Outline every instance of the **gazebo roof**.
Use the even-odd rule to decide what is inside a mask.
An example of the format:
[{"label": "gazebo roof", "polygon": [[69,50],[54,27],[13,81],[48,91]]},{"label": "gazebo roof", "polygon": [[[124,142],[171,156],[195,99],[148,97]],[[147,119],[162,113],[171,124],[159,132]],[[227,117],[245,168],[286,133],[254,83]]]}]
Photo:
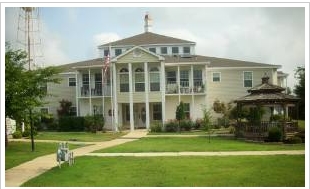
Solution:
[{"label": "gazebo roof", "polygon": [[295,96],[282,93],[285,89],[279,86],[268,83],[269,77],[265,75],[262,79],[262,84],[255,86],[247,91],[251,94],[239,98],[234,101],[235,103],[250,104],[262,104],[260,103],[269,104],[290,103],[295,103],[299,101],[299,98],[295,97]]}]

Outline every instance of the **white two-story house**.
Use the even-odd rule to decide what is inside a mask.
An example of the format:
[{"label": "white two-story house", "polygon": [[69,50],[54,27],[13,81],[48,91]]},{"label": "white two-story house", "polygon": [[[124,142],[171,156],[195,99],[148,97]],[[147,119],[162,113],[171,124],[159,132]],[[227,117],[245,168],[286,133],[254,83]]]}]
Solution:
[{"label": "white two-story house", "polygon": [[[179,39],[150,32],[151,25],[150,18],[146,14],[145,19],[145,32],[137,35],[102,45],[98,47],[101,54],[100,58],[62,65],[64,71],[59,75],[63,79],[61,84],[48,85],[48,90],[54,95],[48,99],[49,104],[42,108],[56,116],[60,100],[65,99],[73,102],[73,111],[79,116],[98,114],[104,116],[106,128],[116,130],[121,126],[129,128],[133,130],[137,128],[150,128],[151,122],[156,121],[166,122],[167,120],[174,119],[177,105],[182,101],[185,105],[185,110],[187,117],[193,120],[202,117],[202,108],[212,109],[213,101],[217,100],[228,102],[246,94],[248,89],[260,83],[262,76],[266,73],[270,76],[271,82],[283,84],[287,75],[283,74],[278,78],[277,71],[281,66],[277,65],[258,63],[197,55],[195,51],[195,42]],[[109,61],[105,59],[109,55]]]}]

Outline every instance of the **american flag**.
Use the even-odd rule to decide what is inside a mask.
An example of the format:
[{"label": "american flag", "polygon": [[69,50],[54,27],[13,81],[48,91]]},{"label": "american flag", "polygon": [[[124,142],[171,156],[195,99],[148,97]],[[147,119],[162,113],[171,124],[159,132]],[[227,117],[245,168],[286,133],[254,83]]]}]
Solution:
[{"label": "american flag", "polygon": [[104,79],[106,75],[107,69],[109,67],[110,61],[110,55],[108,54],[109,55],[105,56],[103,69],[104,69],[103,79]]}]

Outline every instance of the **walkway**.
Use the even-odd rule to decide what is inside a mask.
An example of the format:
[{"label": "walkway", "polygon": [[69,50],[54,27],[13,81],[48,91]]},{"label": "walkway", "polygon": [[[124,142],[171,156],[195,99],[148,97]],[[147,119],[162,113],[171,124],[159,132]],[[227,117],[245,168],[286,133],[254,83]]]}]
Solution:
[{"label": "walkway", "polygon": [[[39,157],[12,168],[5,171],[5,187],[17,187],[21,185],[25,182],[37,176],[58,165],[56,159],[56,154],[52,154]],[[128,142],[136,140],[143,137],[147,135],[146,130],[136,130],[131,132],[124,136],[110,141],[100,142],[90,142],[95,145],[90,145],[72,150],[75,157],[84,155],[89,153],[93,151],[118,145]]]},{"label": "walkway", "polygon": [[294,150],[290,151],[229,151],[209,152],[153,152],[133,153],[88,153],[84,155],[91,156],[111,157],[116,156],[127,156],[142,157],[163,156],[238,156],[243,155],[241,156],[256,155],[304,155],[306,151],[302,150]]}]

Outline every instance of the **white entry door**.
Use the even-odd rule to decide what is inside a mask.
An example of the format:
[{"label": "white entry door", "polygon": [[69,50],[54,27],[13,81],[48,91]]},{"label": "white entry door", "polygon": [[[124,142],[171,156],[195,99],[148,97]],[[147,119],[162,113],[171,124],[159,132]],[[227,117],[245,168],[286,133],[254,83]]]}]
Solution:
[{"label": "white entry door", "polygon": [[147,126],[145,125],[146,119],[146,113],[145,104],[134,104],[134,118],[135,128],[144,128]]}]

